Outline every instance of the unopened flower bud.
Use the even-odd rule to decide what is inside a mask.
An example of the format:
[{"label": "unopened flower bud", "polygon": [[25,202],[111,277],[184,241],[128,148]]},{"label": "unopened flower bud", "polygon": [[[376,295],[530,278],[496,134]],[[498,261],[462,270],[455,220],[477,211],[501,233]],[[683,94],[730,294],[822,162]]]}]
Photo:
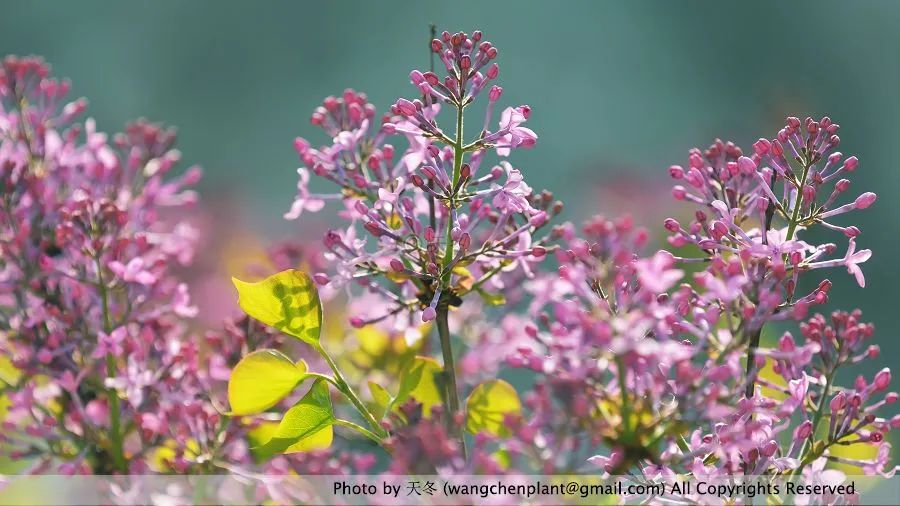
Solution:
[{"label": "unopened flower bud", "polygon": [[415,104],[406,99],[400,98],[396,103],[397,108],[400,114],[407,116],[412,116],[416,114],[417,109]]},{"label": "unopened flower bud", "polygon": [[488,95],[491,102],[496,102],[501,96],[504,89],[499,86],[495,85],[491,87]]},{"label": "unopened flower bud", "polygon": [[862,194],[855,200],[854,204],[857,209],[865,209],[872,205],[875,201],[877,197],[875,193],[871,192],[867,192]]},{"label": "unopened flower bud", "polygon": [[875,378],[873,382],[875,389],[879,391],[884,390],[889,386],[891,379],[891,372],[889,368],[884,368],[876,374]]}]

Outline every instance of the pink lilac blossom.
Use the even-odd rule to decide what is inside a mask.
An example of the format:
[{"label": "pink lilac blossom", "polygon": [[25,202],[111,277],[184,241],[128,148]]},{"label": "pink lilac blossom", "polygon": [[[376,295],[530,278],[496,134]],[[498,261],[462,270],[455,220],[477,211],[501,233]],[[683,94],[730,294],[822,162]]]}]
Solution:
[{"label": "pink lilac blossom", "polygon": [[[332,144],[317,148],[301,137],[294,143],[302,162],[297,200],[285,217],[292,219],[316,210],[326,201],[343,199],[345,211],[340,215],[348,221],[346,229],[330,231],[325,238],[326,251],[335,268],[330,273],[320,272],[314,279],[332,290],[357,285],[383,298],[382,311],[352,317],[352,325],[380,324],[396,330],[415,327],[419,321],[435,319],[439,302],[458,307],[466,292],[502,289],[501,275],[519,267],[526,277],[532,275],[529,265],[545,255],[545,239],[532,237],[562,208],[549,193],[537,194],[526,184],[520,171],[504,161],[478,174],[488,152],[495,149],[500,156],[508,156],[511,149],[533,147],[537,136],[523,125],[532,112],[528,105],[504,109],[497,128],[491,126],[493,106],[500,99],[502,88],[489,84],[498,78],[497,50],[478,33],[444,33],[431,47],[446,69],[446,76],[415,70],[409,76],[421,97],[410,100],[400,98],[379,121],[365,95],[348,89],[339,97],[328,97],[312,115],[312,122],[332,137]],[[462,129],[462,108],[474,102],[486,88],[488,105],[484,122],[478,134],[467,140]],[[313,194],[308,189],[308,172],[334,183],[337,193]],[[457,112],[449,127],[440,127],[442,109]],[[407,148],[402,152],[394,146],[405,142]]]},{"label": "pink lilac blossom", "polygon": [[[97,130],[93,121],[75,122],[86,106],[84,101],[64,102],[69,83],[49,78],[49,68],[41,59],[9,57],[0,66],[0,183],[3,187],[0,218],[0,359],[16,368],[10,382],[0,382],[0,393],[8,397],[0,448],[6,456],[29,463],[24,472],[69,474],[166,473],[210,473],[228,467],[255,468],[250,435],[256,424],[231,421],[223,412],[220,393],[232,367],[247,350],[246,322],[226,323],[225,329],[197,339],[190,327],[197,312],[186,285],[173,272],[193,259],[195,231],[183,219],[197,198],[190,188],[199,178],[199,168],[190,168],[180,178],[170,175],[180,157],[174,147],[175,131],[141,120],[111,138]],[[361,468],[348,453],[329,453],[271,460],[271,468],[335,474]],[[270,254],[273,264],[295,266],[312,256],[284,245]],[[253,347],[284,341],[261,330],[253,329]]]}]

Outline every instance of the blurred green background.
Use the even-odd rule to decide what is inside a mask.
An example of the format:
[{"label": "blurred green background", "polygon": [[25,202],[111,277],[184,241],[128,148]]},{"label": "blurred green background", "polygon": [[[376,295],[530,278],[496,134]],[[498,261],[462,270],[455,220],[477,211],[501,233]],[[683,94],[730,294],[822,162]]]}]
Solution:
[{"label": "blurred green background", "polygon": [[[428,23],[453,31],[481,29],[498,48],[505,104],[530,103],[534,112],[528,124],[541,136],[535,150],[516,152],[512,159],[535,188],[548,187],[568,203],[568,217],[577,221],[599,210],[610,211],[610,201],[656,221],[644,225],[659,230],[658,218],[674,205],[659,196],[669,186],[665,170],[671,163],[684,163],[690,146],[706,146],[715,136],[734,140],[746,148],[759,136],[773,137],[786,115],[829,115],[843,126],[841,152],[858,154],[862,164],[854,176],[852,195],[871,189],[881,195],[875,207],[852,217],[864,231],[859,244],[876,252],[864,268],[870,286],[861,291],[844,271],[830,273],[836,284],[832,299],[862,309],[876,324],[884,354],[873,367],[889,366],[900,349],[893,288],[900,286],[897,268],[897,199],[900,177],[894,158],[900,127],[900,58],[900,3],[896,2],[574,2],[266,2],[162,1],[148,2],[7,2],[0,16],[0,53],[42,54],[60,75],[73,79],[75,94],[91,99],[90,113],[104,131],[118,130],[127,120],[143,116],[178,126],[185,161],[204,166],[203,199],[236,199],[254,226],[274,238],[298,232],[298,225],[280,219],[293,199],[298,161],[291,142],[297,134],[321,143],[328,140],[308,123],[309,114],[322,98],[349,86],[366,91],[381,112],[400,95],[412,96],[408,71],[428,66]],[[635,192],[625,198],[611,187]],[[827,237],[845,247],[844,238]]]}]

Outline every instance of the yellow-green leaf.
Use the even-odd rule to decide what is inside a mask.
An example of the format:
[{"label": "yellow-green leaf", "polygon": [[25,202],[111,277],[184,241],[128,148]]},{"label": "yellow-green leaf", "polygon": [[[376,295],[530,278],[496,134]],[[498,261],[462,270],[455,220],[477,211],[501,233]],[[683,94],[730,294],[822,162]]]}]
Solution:
[{"label": "yellow-green leaf", "polygon": [[21,376],[21,372],[16,368],[8,357],[4,356],[0,356],[0,384],[5,383],[9,385],[15,385],[19,380]]},{"label": "yellow-green leaf", "polygon": [[251,317],[310,344],[318,345],[322,320],[322,308],[314,282],[305,272],[289,269],[273,275],[257,283],[248,283],[232,277],[232,280],[239,294],[239,306]]},{"label": "yellow-green leaf", "polygon": [[504,422],[508,415],[516,415],[521,413],[521,403],[515,389],[508,383],[502,380],[492,380],[479,384],[469,396],[466,403],[466,429],[471,433],[487,432],[500,436],[508,435],[509,432]]},{"label": "yellow-green leaf", "polygon": [[370,380],[368,384],[374,403],[375,401],[376,409],[372,411],[376,419],[380,420],[387,411],[392,402],[392,397],[384,387]]},{"label": "yellow-green leaf", "polygon": [[232,371],[228,385],[228,395],[232,413],[238,415],[246,415],[259,413],[275,405],[292,391],[307,375],[306,363],[302,361],[295,363],[285,355],[275,350],[263,349],[251,353],[242,358]]},{"label": "yellow-green leaf", "polygon": [[494,294],[487,292],[481,288],[477,288],[476,291],[486,303],[493,306],[504,305],[506,302],[505,296],[501,293]]},{"label": "yellow-green leaf", "polygon": [[431,416],[431,407],[442,403],[442,397],[438,382],[438,377],[442,372],[442,368],[438,362],[432,358],[416,356],[401,372],[399,392],[391,405],[398,406],[411,398],[423,405],[423,415],[427,418]]},{"label": "yellow-green leaf", "polygon": [[287,411],[270,439],[263,447],[265,451],[285,453],[290,453],[323,449],[330,446],[333,438],[333,424],[335,419],[333,413],[330,394],[327,382],[323,379],[317,379],[313,384],[307,394],[294,406]]}]

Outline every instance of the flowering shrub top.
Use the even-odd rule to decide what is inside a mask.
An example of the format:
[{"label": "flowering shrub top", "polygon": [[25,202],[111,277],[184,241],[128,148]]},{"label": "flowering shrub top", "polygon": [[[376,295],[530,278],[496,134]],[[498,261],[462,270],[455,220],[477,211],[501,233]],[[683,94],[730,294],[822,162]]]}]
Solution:
[{"label": "flowering shrub top", "polygon": [[[297,196],[284,218],[297,219],[335,200],[343,225],[324,236],[325,268],[307,263],[308,245],[287,245],[270,255],[278,272],[255,283],[233,279],[245,317],[203,334],[189,326],[197,312],[173,267],[191,262],[196,231],[176,216],[195,201],[196,168],[175,179],[169,175],[178,160],[173,131],[141,120],[110,140],[89,120],[78,123],[85,101],[64,102],[69,83],[50,79],[48,67],[37,58],[5,59],[0,74],[0,171],[3,187],[0,211],[0,378],[9,406],[3,417],[2,449],[15,457],[29,457],[35,471],[112,473],[228,471],[255,478],[267,473],[337,473],[375,469],[398,473],[522,473],[601,472],[645,477],[763,475],[815,479],[833,463],[867,474],[893,475],[886,435],[900,420],[885,412],[897,399],[888,368],[841,386],[837,373],[843,366],[877,357],[874,330],[857,312],[813,313],[833,294],[824,269],[843,268],[864,288],[862,265],[873,253],[856,247],[862,232],[843,218],[876,202],[870,191],[842,204],[859,160],[837,152],[839,127],[830,119],[790,118],[774,138],[757,140],[749,156],[729,141],[690,151],[687,168],[672,165],[673,197],[697,207],[689,223],[665,219],[670,251],[647,252],[648,233],[627,217],[554,224],[563,207],[549,192],[535,192],[507,158],[514,150],[534,147],[530,106],[495,108],[502,97],[496,48],[478,33],[444,33],[430,45],[443,70],[409,73],[418,95],[397,100],[381,119],[361,92],[326,98],[310,119],[332,139],[319,148],[302,138],[294,143],[301,160]],[[350,331],[328,323],[335,294],[344,294]],[[824,227],[841,243],[812,244],[808,229]],[[514,370],[527,373],[529,388],[518,388],[501,379]],[[844,448],[869,448],[873,457],[861,460],[841,454]],[[333,186],[330,194],[310,190],[312,175]],[[484,105],[484,118],[470,119],[476,103]],[[766,338],[777,326],[788,329],[778,340]],[[500,318],[487,308],[506,305]]]}]

